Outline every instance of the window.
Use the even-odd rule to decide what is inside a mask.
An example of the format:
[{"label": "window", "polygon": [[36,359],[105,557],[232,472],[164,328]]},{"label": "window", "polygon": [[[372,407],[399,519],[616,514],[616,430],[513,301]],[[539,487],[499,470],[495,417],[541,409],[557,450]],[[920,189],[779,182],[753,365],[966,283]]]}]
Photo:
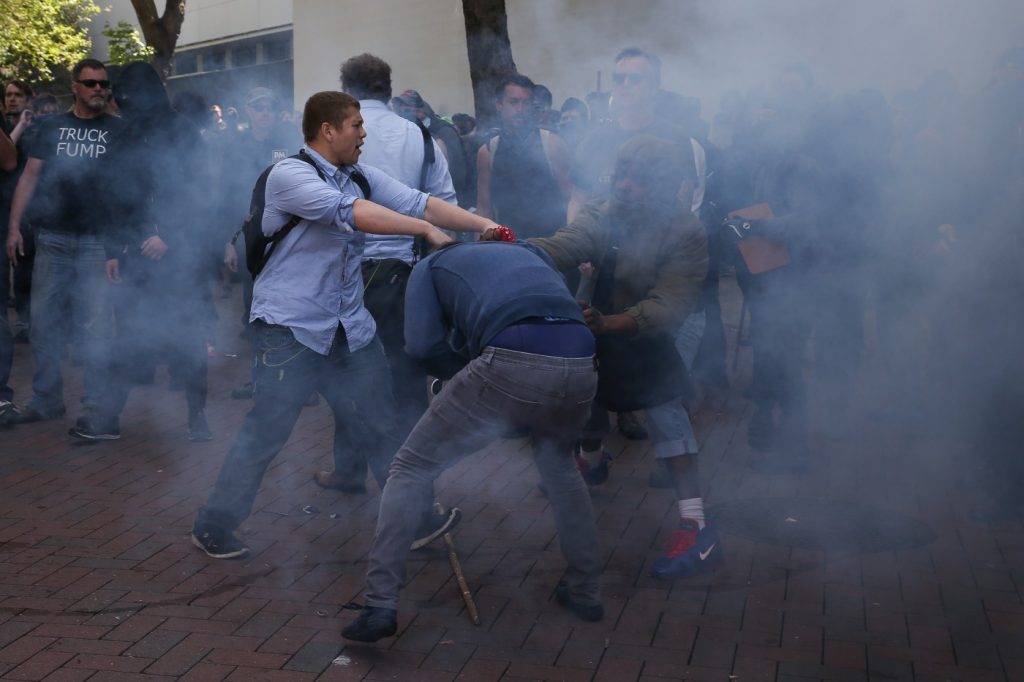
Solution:
[{"label": "window", "polygon": [[231,54],[233,68],[240,68],[250,66],[256,64],[257,60],[257,50],[255,45],[233,48]]},{"label": "window", "polygon": [[292,58],[292,46],[290,37],[268,41],[264,46],[265,62],[275,62],[288,60]]},{"label": "window", "polygon": [[194,52],[177,53],[174,57],[174,73],[177,75],[190,74],[198,71],[198,55]]},{"label": "window", "polygon": [[227,54],[225,50],[216,50],[208,53],[203,56],[203,71],[215,71],[224,70],[226,67],[226,60]]}]

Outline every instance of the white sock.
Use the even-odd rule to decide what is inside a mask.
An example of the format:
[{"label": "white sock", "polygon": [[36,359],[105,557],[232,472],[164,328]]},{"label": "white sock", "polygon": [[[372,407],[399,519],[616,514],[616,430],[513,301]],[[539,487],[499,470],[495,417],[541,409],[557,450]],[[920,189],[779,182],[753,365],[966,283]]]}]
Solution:
[{"label": "white sock", "polygon": [[588,450],[581,448],[581,455],[588,464],[592,466],[597,466],[601,463],[603,455],[603,447],[599,444],[596,450]]},{"label": "white sock", "polygon": [[681,518],[696,520],[699,530],[703,530],[705,526],[705,518],[702,497],[697,497],[678,501],[679,512]]}]

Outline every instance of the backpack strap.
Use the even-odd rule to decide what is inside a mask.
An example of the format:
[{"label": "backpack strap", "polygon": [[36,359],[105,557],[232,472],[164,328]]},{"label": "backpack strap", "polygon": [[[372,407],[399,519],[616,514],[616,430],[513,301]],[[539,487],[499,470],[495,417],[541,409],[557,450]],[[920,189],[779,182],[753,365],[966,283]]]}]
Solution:
[{"label": "backpack strap", "polygon": [[[280,229],[268,238],[269,243],[265,255],[264,261],[268,261],[277,243],[286,237],[288,233],[298,225],[303,219],[298,216],[292,216],[292,218]],[[288,157],[301,160],[312,166],[322,181],[326,182],[328,180],[322,170],[312,157],[303,149],[298,154]]]},{"label": "backpack strap", "polygon": [[[419,129],[423,140],[424,150],[424,155],[420,175],[418,189],[422,192],[426,192],[426,184],[429,167],[434,164],[436,159],[433,140],[428,130],[419,120],[414,123]],[[413,258],[414,262],[419,261],[427,250],[424,238],[418,237],[413,240]]]},{"label": "backpack strap", "polygon": [[426,181],[429,168],[436,160],[432,137],[426,127],[421,122],[417,121],[416,124],[420,131],[423,140],[424,150],[424,156],[420,174],[419,184],[418,189],[422,192],[426,192]]}]

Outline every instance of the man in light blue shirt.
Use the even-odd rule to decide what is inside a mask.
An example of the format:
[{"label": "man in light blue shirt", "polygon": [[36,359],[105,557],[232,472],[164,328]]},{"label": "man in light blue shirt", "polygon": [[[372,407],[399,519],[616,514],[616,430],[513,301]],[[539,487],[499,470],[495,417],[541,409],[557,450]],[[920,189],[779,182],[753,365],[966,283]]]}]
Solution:
[{"label": "man in light blue shirt", "polygon": [[[251,317],[255,333],[254,403],[223,465],[213,492],[197,516],[192,533],[193,543],[214,559],[240,558],[250,552],[232,533],[249,515],[266,468],[286,442],[311,391],[320,391],[335,415],[335,461],[344,445],[363,451],[381,488],[385,483],[390,458],[401,442],[395,427],[395,406],[384,352],[375,335],[376,324],[363,305],[360,268],[366,233],[423,237],[432,247],[451,241],[435,224],[462,231],[482,232],[496,224],[403,185],[375,168],[356,166],[365,133],[357,99],[339,92],[320,92],[308,99],[303,114],[304,159],[289,158],[278,163],[268,176],[262,228],[269,238],[295,216],[301,219],[278,243],[255,281]],[[354,176],[359,173],[366,179],[373,201],[367,201]]]},{"label": "man in light blue shirt", "polygon": [[[381,170],[402,183],[455,205],[456,196],[445,155],[424,127],[405,119],[388,109],[387,104],[391,97],[391,67],[383,60],[371,54],[361,54],[345,61],[341,68],[341,83],[343,91],[359,99],[367,135],[360,158],[361,165],[368,165]],[[377,334],[383,344],[390,368],[402,436],[408,433],[427,407],[424,370],[404,351],[404,303],[406,286],[411,270],[419,254],[413,237],[368,235],[363,256],[364,303],[377,324]],[[357,457],[336,468],[333,479],[321,477],[318,482],[327,483],[331,488],[349,491],[365,491],[366,464],[364,459]]]}]

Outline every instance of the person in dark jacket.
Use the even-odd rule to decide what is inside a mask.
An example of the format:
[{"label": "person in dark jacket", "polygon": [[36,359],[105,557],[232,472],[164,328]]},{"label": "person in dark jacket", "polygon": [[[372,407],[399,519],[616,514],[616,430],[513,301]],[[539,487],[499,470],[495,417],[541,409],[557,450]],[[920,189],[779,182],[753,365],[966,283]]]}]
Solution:
[{"label": "person in dark jacket", "polygon": [[588,490],[574,464],[572,446],[588,415],[597,384],[594,357],[594,339],[576,302],[550,260],[539,249],[525,243],[459,243],[435,252],[414,267],[407,289],[405,313],[406,351],[426,364],[431,374],[450,379],[394,457],[382,498],[374,544],[369,557],[365,609],[341,634],[350,640],[373,641],[395,634],[398,596],[405,578],[406,553],[416,531],[421,507],[430,502],[433,480],[458,459],[487,445],[510,427],[530,430],[535,460],[551,501],[560,542],[569,567],[556,592],[559,603],[587,621],[603,618],[599,580],[602,564]]},{"label": "person in dark jacket", "polygon": [[203,143],[199,130],[183,116],[173,111],[160,77],[149,63],[136,62],[124,67],[116,87],[118,108],[126,123],[125,145],[117,163],[119,179],[116,189],[122,229],[111,232],[106,239],[106,278],[115,285],[116,335],[108,385],[95,412],[80,419],[69,433],[74,437],[89,440],[108,440],[120,437],[118,419],[133,384],[141,377],[151,376],[154,365],[162,359],[181,371],[188,408],[188,438],[201,442],[212,438],[204,413],[207,394],[207,352],[203,330],[214,311],[204,276],[204,241],[196,229],[202,222],[207,173],[204,164]]}]

